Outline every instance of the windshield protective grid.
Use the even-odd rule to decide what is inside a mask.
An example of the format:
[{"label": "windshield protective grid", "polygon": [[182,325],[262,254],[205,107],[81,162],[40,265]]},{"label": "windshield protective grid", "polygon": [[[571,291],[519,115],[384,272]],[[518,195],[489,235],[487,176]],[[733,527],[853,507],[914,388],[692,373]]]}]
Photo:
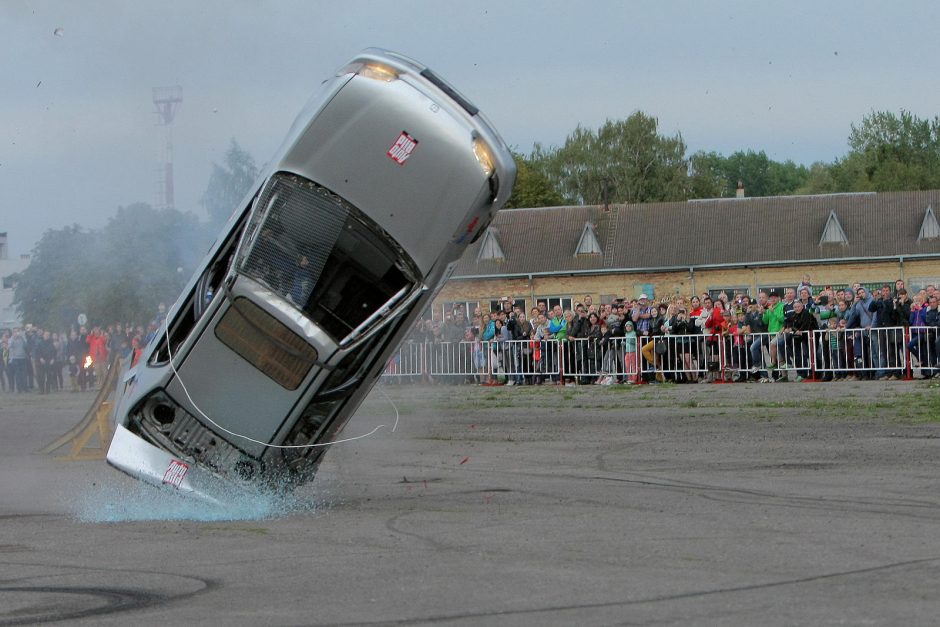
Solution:
[{"label": "windshield protective grid", "polygon": [[241,271],[266,285],[275,292],[300,307],[306,303],[348,218],[347,210],[312,183],[296,177],[277,176],[259,201],[263,210],[259,215],[260,219],[252,225],[254,241],[242,264]]},{"label": "windshield protective grid", "polygon": [[241,272],[265,285],[295,306],[338,341],[366,320],[399,291],[414,284],[410,261],[390,237],[355,208],[327,190],[305,179],[291,175],[279,174],[274,177],[258,201],[261,208],[249,226],[248,247],[240,263]]}]

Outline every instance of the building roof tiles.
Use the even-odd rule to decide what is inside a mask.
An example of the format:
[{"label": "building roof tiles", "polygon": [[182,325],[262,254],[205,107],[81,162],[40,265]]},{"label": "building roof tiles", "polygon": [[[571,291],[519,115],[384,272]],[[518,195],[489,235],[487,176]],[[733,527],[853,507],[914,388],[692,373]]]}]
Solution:
[{"label": "building roof tiles", "polygon": [[[503,210],[493,220],[505,258],[500,260],[477,260],[480,241],[471,246],[459,264],[455,277],[516,275],[554,273],[602,272],[631,269],[652,271],[677,267],[762,264],[925,255],[940,255],[940,238],[918,239],[928,206],[940,206],[940,190],[925,191],[742,198],[620,205],[605,213],[603,206],[577,206]],[[603,254],[574,255],[586,223],[593,224]],[[821,240],[831,213],[835,215],[847,238],[847,243],[828,243]]]}]

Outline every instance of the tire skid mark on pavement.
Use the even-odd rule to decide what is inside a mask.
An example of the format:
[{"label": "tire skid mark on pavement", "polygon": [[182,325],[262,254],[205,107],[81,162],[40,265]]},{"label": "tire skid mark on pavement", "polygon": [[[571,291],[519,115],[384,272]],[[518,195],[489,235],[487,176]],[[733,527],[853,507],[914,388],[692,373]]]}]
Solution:
[{"label": "tire skid mark on pavement", "polygon": [[[877,498],[815,497],[776,493],[768,491],[715,485],[667,478],[647,473],[626,473],[636,477],[603,475],[585,475],[566,473],[555,473],[549,474],[525,471],[509,472],[502,471],[500,475],[504,480],[508,476],[523,476],[537,479],[587,481],[608,481],[640,487],[687,493],[710,501],[768,506],[885,515],[913,519],[933,521],[940,520],[940,503],[928,500]],[[567,502],[594,505],[615,506],[631,510],[636,506],[630,503],[614,504],[606,500],[576,497],[567,497]],[[542,497],[558,501],[557,493],[542,492],[536,488],[512,488],[514,494]],[[438,499],[481,490],[458,490],[453,492],[431,494],[421,497]],[[487,469],[468,469],[464,471],[479,474],[489,474]],[[897,508],[908,508],[922,511],[906,511]]]},{"label": "tire skid mark on pavement", "polygon": [[402,528],[400,524],[404,518],[416,514],[426,514],[437,513],[432,510],[413,510],[406,512],[402,512],[387,519],[385,526],[391,532],[399,535],[415,539],[427,545],[428,547],[437,551],[463,551],[463,547],[442,542],[433,538],[430,533],[420,533],[412,531],[407,531]]},{"label": "tire skid mark on pavement", "polygon": [[[888,514],[894,516],[931,520],[940,520],[940,503],[909,499],[895,499],[889,498],[875,499],[832,497],[824,496],[816,497],[774,493],[769,491],[730,487],[707,484],[666,480],[638,480],[619,477],[592,476],[591,479],[611,481],[688,492],[709,500],[766,506],[789,507],[863,513]],[[925,512],[904,512],[893,508],[915,508]],[[755,498],[734,498],[735,496],[750,497]]]},{"label": "tire skid mark on pavement", "polygon": [[[16,616],[8,618],[0,613],[0,626],[7,626],[59,621],[73,620],[146,608],[158,605],[162,599],[161,595],[143,591],[125,588],[99,587],[15,586],[11,587],[0,587],[0,600],[7,593],[39,595],[36,610],[32,612],[28,609],[19,609],[15,611]],[[92,602],[104,600],[104,605],[97,605],[90,607],[63,608],[59,606],[54,609],[43,609],[43,595],[69,596],[80,605],[83,597],[91,597]]]},{"label": "tire skid mark on pavement", "polygon": [[647,439],[635,440],[624,444],[596,455],[595,460],[595,464],[599,472],[611,472],[607,465],[607,458],[616,454],[622,454],[643,444],[649,444],[657,440],[650,438]]},{"label": "tire skid mark on pavement", "polygon": [[[888,570],[910,568],[940,563],[940,556],[930,557],[820,574],[739,586],[730,586],[712,589],[699,590],[627,600],[548,606],[536,608],[524,608],[448,614],[397,619],[385,619],[381,621],[346,623],[331,623],[339,627],[345,627],[353,625],[409,625],[495,617],[523,616],[543,613],[577,611],[626,607],[679,601],[731,594],[736,594],[838,579],[848,577],[877,574]],[[630,624],[629,622],[618,618],[618,624]],[[647,620],[637,624],[648,624]]]},{"label": "tire skid mark on pavement", "polygon": [[5,520],[16,520],[21,519],[42,517],[43,518],[64,518],[67,516],[62,514],[38,513],[32,514],[0,514],[0,521]]},{"label": "tire skid mark on pavement", "polygon": [[[38,595],[35,612],[20,608],[12,614],[6,614],[0,611],[0,626],[71,620],[169,605],[220,588],[220,584],[216,581],[196,576],[143,570],[70,564],[0,560],[0,567],[29,567],[49,569],[56,571],[4,580],[0,590],[0,600],[5,594]],[[40,581],[72,577],[84,572],[91,573],[101,573],[120,576],[122,584],[117,586],[95,585],[34,585]],[[148,590],[146,585],[136,588],[126,586],[130,575],[139,575],[145,578],[166,578],[171,581],[183,580],[195,585],[195,589],[173,592]],[[63,595],[72,597],[78,606],[62,608],[60,604],[53,609],[44,610],[42,595]],[[88,602],[96,603],[93,607],[87,607]],[[18,585],[30,581],[32,585]]]}]

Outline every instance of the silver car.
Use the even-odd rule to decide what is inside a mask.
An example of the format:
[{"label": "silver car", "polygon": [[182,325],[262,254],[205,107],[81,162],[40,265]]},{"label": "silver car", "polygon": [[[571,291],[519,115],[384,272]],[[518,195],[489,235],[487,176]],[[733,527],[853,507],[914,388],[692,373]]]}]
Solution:
[{"label": "silver car", "polygon": [[171,311],[160,334],[145,349],[139,363],[122,378],[115,403],[116,431],[106,458],[111,465],[141,480],[216,500],[221,489],[233,484],[297,485],[313,477],[320,460],[381,374],[387,359],[448,276],[466,246],[477,238],[511,193],[516,169],[509,149],[475,106],[431,70],[408,58],[389,51],[368,49],[337,72],[304,108],[251,194],[241,203]]}]

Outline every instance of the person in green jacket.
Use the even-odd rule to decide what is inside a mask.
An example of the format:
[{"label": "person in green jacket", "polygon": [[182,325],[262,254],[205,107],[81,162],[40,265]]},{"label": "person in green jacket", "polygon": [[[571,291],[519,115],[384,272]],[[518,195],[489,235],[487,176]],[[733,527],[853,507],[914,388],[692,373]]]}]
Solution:
[{"label": "person in green jacket", "polygon": [[[769,333],[778,334],[783,330],[785,317],[784,312],[784,306],[777,291],[772,291],[769,296],[771,301],[763,314],[763,320],[767,327]],[[771,362],[768,366],[768,369],[775,367],[777,363],[778,344],[775,337],[770,344],[770,350]]]},{"label": "person in green jacket", "polygon": [[563,313],[562,309],[560,305],[556,305],[553,310],[553,314],[549,324],[549,330],[557,341],[567,341],[567,320]]},{"label": "person in green jacket", "polygon": [[[548,330],[555,341],[556,339],[556,344],[550,347],[547,364],[547,367],[552,370],[559,368],[558,360],[561,359],[561,353],[567,340],[567,321],[560,305],[556,305],[553,309],[551,317],[548,324]],[[554,377],[558,375],[554,375],[549,379],[554,381]]]}]

